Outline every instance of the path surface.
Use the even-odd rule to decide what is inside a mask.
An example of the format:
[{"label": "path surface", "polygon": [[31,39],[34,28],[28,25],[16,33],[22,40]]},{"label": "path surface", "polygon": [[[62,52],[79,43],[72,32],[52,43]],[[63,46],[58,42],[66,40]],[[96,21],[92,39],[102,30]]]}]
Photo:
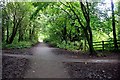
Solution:
[{"label": "path surface", "polygon": [[2,79],[2,50],[0,50],[0,80]]},{"label": "path surface", "polygon": [[[2,50],[2,53],[4,54],[0,54],[0,59],[2,59],[2,62],[0,62],[0,65],[1,65],[3,65],[3,68],[1,66],[0,67],[1,68],[3,73],[2,74],[3,78],[81,78],[85,80],[87,80],[84,78],[95,78],[98,80],[109,80],[111,77],[111,80],[115,80],[115,78],[119,78],[120,74],[119,76],[120,68],[119,70],[120,61],[118,56],[114,55],[112,57],[110,56],[104,57],[106,58],[100,57],[102,58],[94,57],[92,55],[92,57],[81,55],[74,54],[72,51],[70,51],[62,49],[49,47],[47,44],[43,43],[40,43],[29,49],[12,49]],[[3,62],[3,64],[2,63]]]},{"label": "path surface", "polygon": [[31,49],[32,54],[33,52],[32,58],[30,55],[30,64],[31,64],[29,68],[25,74],[25,77],[23,78],[68,78],[70,77],[66,69],[65,67],[64,69],[64,64],[62,63],[67,62],[79,62],[92,63],[90,62],[95,63],[110,63],[114,62],[115,63],[120,61],[118,60],[113,60],[115,59],[110,60],[102,59],[76,59],[68,58],[63,55],[57,55],[52,52],[53,48],[54,50],[55,48],[48,47],[47,44],[41,43],[37,45]]},{"label": "path surface", "polygon": [[56,55],[51,52],[52,48],[50,48],[45,44],[41,43],[43,44],[38,44],[36,47],[32,48],[32,51],[33,55],[30,60],[31,64],[30,67],[26,73],[24,78],[69,78],[69,76],[66,71],[61,61],[60,61],[62,57]]}]

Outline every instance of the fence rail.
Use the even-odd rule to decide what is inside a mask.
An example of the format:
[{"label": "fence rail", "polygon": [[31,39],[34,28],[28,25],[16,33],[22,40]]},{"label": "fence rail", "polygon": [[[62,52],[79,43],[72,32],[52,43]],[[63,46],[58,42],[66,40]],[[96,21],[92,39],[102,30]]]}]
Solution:
[{"label": "fence rail", "polygon": [[[93,42],[93,46],[95,50],[104,50],[102,51],[107,50],[113,50],[114,48],[114,42],[112,41],[100,41],[98,42]],[[120,40],[117,40],[118,49],[120,49]]]}]

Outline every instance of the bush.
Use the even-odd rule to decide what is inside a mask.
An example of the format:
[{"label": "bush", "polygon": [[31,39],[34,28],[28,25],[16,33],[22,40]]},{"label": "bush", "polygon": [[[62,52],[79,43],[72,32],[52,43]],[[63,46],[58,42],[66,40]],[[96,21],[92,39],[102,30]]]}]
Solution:
[{"label": "bush", "polygon": [[14,42],[11,44],[7,44],[3,43],[2,46],[4,48],[30,48],[34,43],[35,45],[36,41],[22,41],[20,42]]},{"label": "bush", "polygon": [[71,50],[75,50],[79,49],[79,45],[78,42],[74,42],[76,43],[68,41],[67,40],[67,44],[64,40],[62,43],[57,43],[57,47],[66,49]]}]

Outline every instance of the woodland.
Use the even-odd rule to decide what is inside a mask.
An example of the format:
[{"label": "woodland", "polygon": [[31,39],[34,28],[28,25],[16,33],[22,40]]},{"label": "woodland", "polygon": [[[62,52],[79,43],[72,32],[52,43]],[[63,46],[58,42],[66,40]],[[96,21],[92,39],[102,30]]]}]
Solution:
[{"label": "woodland", "polygon": [[78,1],[74,2],[9,2],[5,3],[3,8],[2,9],[2,48],[28,48],[38,42],[45,42],[52,45],[52,46],[64,49],[71,50],[78,50],[84,52],[88,51],[90,55],[92,55],[96,54],[96,51],[108,50],[109,51],[118,51],[120,48],[120,2],[118,1],[112,0],[108,1],[104,0],[102,0],[98,2],[82,2]]}]

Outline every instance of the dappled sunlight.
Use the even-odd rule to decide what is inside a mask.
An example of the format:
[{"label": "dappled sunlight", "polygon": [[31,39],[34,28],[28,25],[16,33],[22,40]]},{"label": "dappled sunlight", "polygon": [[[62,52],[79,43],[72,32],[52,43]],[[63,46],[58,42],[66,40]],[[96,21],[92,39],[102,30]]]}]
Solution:
[{"label": "dappled sunlight", "polygon": [[37,40],[40,42],[43,42],[43,40],[41,39]]},{"label": "dappled sunlight", "polygon": [[43,34],[39,34],[38,40],[39,42],[43,42],[43,41],[45,37]]},{"label": "dappled sunlight", "polygon": [[43,42],[43,38],[42,40],[41,35],[38,39],[39,42]]}]

